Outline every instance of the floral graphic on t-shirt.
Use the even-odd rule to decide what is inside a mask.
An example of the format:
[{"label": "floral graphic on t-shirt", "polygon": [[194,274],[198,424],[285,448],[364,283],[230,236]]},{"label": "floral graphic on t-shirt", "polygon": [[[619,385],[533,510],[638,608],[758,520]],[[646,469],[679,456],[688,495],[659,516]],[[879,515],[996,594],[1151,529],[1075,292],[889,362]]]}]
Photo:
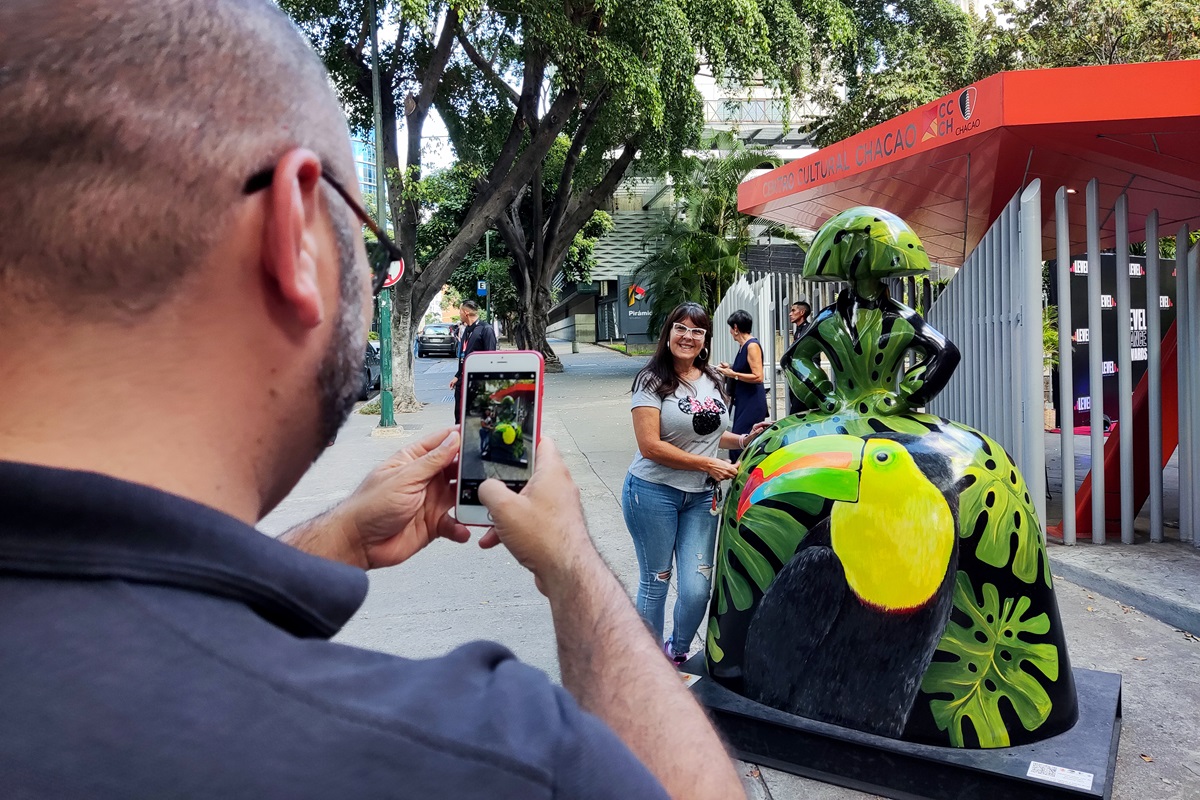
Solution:
[{"label": "floral graphic on t-shirt", "polygon": [[707,397],[700,401],[694,396],[687,396],[680,399],[678,404],[680,409],[683,413],[692,415],[693,429],[698,435],[709,435],[719,428],[721,415],[726,412],[726,408],[719,398]]}]

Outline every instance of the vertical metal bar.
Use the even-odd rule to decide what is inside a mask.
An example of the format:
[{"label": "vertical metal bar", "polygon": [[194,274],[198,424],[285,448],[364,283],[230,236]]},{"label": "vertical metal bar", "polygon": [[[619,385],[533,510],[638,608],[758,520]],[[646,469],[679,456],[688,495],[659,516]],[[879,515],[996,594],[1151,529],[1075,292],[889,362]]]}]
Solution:
[{"label": "vertical metal bar", "polygon": [[1090,438],[1092,505],[1092,540],[1094,544],[1104,544],[1106,535],[1103,451],[1104,447],[1104,407],[1102,383],[1102,341],[1098,179],[1093,178],[1086,187],[1086,215],[1088,275],[1089,380],[1090,410]]},{"label": "vertical metal bar", "polygon": [[1187,269],[1188,229],[1186,225],[1181,225],[1176,236],[1176,307],[1178,383],[1180,505],[1179,514],[1181,541],[1193,541],[1192,514],[1193,495],[1192,488],[1192,448],[1190,444],[1194,435],[1189,392],[1193,352],[1193,342],[1191,329],[1194,323],[1188,298],[1192,281]]},{"label": "vertical metal bar", "polygon": [[[1187,266],[1190,302],[1189,307],[1189,332],[1192,337],[1189,343],[1189,352],[1193,359],[1189,366],[1190,382],[1188,397],[1192,436],[1188,441],[1191,449],[1190,461],[1191,467],[1191,477],[1194,478],[1200,461],[1200,444],[1197,440],[1195,434],[1200,421],[1200,369],[1194,360],[1196,354],[1198,325],[1200,321],[1200,264],[1200,242],[1188,251]],[[1200,549],[1200,508],[1197,508],[1197,488],[1193,485],[1189,485],[1190,509],[1190,528],[1193,544]]]},{"label": "vertical metal bar", "polygon": [[[947,299],[950,304],[949,311],[949,317],[957,329],[958,338],[956,342],[963,354],[969,353],[969,343],[968,322],[962,302],[962,285],[957,285],[953,294]],[[957,396],[955,400],[955,408],[952,417],[969,424],[967,400],[967,385],[970,381],[970,365],[966,361],[965,354],[957,372],[962,376],[957,385]],[[961,272],[956,280],[965,279]]]},{"label": "vertical metal bar", "polygon": [[1150,534],[1152,542],[1163,542],[1163,470],[1161,332],[1160,304],[1161,284],[1159,257],[1159,223],[1158,212],[1155,208],[1146,219],[1145,239],[1147,251],[1146,268],[1147,354],[1148,395],[1149,415],[1149,477],[1150,491],[1149,500]]},{"label": "vertical metal bar", "polygon": [[1074,433],[1073,363],[1070,264],[1071,266],[1069,215],[1066,187],[1060,187],[1056,194],[1056,241],[1059,349],[1059,376],[1060,440],[1062,475],[1062,531],[1064,545],[1076,545]]},{"label": "vertical metal bar", "polygon": [[[1192,334],[1192,341],[1187,345],[1194,357],[1200,340],[1198,325],[1200,318],[1200,241],[1188,251],[1188,284],[1190,288],[1190,307],[1187,311],[1192,319],[1188,329]],[[1190,385],[1188,401],[1192,411],[1192,439],[1189,440],[1192,445],[1192,475],[1194,478],[1200,462],[1200,441],[1196,440],[1196,431],[1200,431],[1200,367],[1193,361],[1189,367]],[[1196,547],[1200,547],[1200,536],[1196,535],[1196,531],[1200,530],[1200,510],[1196,505],[1196,486],[1191,486],[1192,498],[1192,541]]]},{"label": "vertical metal bar", "polygon": [[1021,429],[1023,442],[1022,469],[1028,490],[1037,511],[1043,537],[1045,536],[1046,500],[1045,449],[1044,425],[1043,340],[1041,274],[1041,179],[1034,179],[1021,195],[1019,226],[1021,269],[1018,274],[1021,287],[1024,360],[1022,364],[1023,388]]},{"label": "vertical metal bar", "polygon": [[974,425],[994,437],[995,431],[991,429],[986,400],[988,395],[983,389],[985,377],[981,368],[981,362],[986,359],[980,357],[986,350],[986,330],[983,317],[986,311],[986,306],[982,301],[980,289],[983,285],[984,277],[990,273],[991,264],[985,255],[979,266],[981,271],[976,275],[969,276],[967,287],[973,290],[967,296],[969,301],[974,307],[972,311],[975,322],[972,333],[972,352],[975,356],[972,372],[971,388],[974,408]]},{"label": "vertical metal bar", "polygon": [[[1187,405],[1190,435],[1186,441],[1188,448],[1188,470],[1187,541],[1193,541],[1200,548],[1200,510],[1196,506],[1200,499],[1200,493],[1194,483],[1200,469],[1200,444],[1196,440],[1200,430],[1200,365],[1196,364],[1200,342],[1200,281],[1196,270],[1200,263],[1200,249],[1194,247],[1189,250],[1181,274],[1186,272],[1187,290],[1187,323],[1188,385],[1180,387],[1181,401]],[[1183,249],[1187,249],[1189,236],[1186,226],[1182,230]]]},{"label": "vertical metal bar", "polygon": [[[1001,364],[1001,375],[1010,375],[1011,365],[1009,357],[1006,326],[1010,323],[1006,318],[1011,307],[1008,288],[1011,267],[1014,263],[1016,254],[1009,249],[1009,226],[1011,211],[1011,203],[1001,215],[998,236],[994,239],[988,271],[992,277],[992,291],[983,293],[987,299],[980,298],[980,307],[986,307],[988,312],[987,327],[981,330],[982,350],[979,366],[993,363]],[[1002,442],[1003,446],[1015,452],[1016,448],[1011,436],[1004,413],[1007,397],[996,403],[996,392],[986,392],[986,370],[980,369],[980,386],[983,390],[986,412],[986,431]]]},{"label": "vertical metal bar", "polygon": [[1118,197],[1115,210],[1116,240],[1116,285],[1118,401],[1121,522],[1121,540],[1125,545],[1134,543],[1134,487],[1132,385],[1131,334],[1131,303],[1128,216],[1128,198],[1124,193]]},{"label": "vertical metal bar", "polygon": [[1007,392],[990,392],[995,403],[995,395],[1005,395],[996,405],[996,428],[1003,431],[1003,444],[1017,457],[1019,465],[1022,455],[1023,444],[1017,423],[1020,415],[1020,377],[1017,373],[1019,361],[1023,356],[1017,336],[1018,296],[1019,276],[1023,267],[1019,243],[1019,199],[1015,196],[1006,209],[1002,226],[1001,250],[1002,256],[995,268],[1001,276],[1001,290],[997,312],[997,327],[994,346],[1000,348],[1003,367],[1001,374],[1017,378],[1007,382]]}]

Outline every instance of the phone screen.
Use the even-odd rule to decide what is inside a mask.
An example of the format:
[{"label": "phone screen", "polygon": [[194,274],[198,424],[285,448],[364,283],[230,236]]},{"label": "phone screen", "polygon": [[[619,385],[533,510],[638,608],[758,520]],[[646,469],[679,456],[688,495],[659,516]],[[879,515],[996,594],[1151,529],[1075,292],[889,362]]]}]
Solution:
[{"label": "phone screen", "polygon": [[502,480],[511,490],[519,491],[531,477],[535,443],[533,439],[536,419],[537,373],[530,371],[498,371],[494,372],[466,372],[466,401],[460,458],[459,504],[479,506],[478,487],[487,478]]}]

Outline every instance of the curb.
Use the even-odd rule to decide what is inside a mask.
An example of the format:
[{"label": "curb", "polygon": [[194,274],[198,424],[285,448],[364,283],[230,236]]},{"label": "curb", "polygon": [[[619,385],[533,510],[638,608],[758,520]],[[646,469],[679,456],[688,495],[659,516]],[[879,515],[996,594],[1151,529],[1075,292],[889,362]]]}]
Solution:
[{"label": "curb", "polygon": [[1061,561],[1050,556],[1053,575],[1093,590],[1134,608],[1175,628],[1196,635],[1200,630],[1200,608],[1191,607],[1167,598],[1147,592],[1083,567]]}]

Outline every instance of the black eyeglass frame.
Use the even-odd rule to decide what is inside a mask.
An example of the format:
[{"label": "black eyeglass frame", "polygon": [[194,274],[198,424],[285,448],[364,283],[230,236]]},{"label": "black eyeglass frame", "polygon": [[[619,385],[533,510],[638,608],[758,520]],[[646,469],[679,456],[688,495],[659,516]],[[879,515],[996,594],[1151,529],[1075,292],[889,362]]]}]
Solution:
[{"label": "black eyeglass frame", "polygon": [[[376,238],[382,250],[387,256],[386,260],[369,259],[372,276],[372,296],[378,296],[382,290],[391,264],[402,259],[402,254],[398,246],[386,234],[365,208],[361,206],[339,181],[329,175],[327,170],[322,169],[321,176],[335,191]],[[254,174],[244,184],[243,193],[250,196],[269,187],[273,181],[275,169],[271,167]]]}]

